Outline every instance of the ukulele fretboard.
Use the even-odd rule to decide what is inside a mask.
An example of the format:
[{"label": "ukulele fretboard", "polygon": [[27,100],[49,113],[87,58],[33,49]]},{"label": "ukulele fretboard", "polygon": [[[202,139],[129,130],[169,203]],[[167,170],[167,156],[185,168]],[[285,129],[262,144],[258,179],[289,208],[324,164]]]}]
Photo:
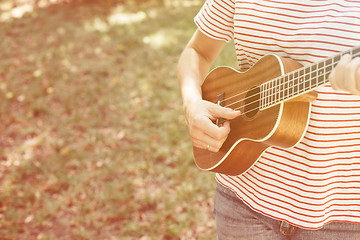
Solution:
[{"label": "ukulele fretboard", "polygon": [[349,54],[355,57],[360,56],[360,46],[359,46],[338,54],[319,62],[306,67],[301,68],[289,73],[269,81],[260,85],[260,110],[268,108],[286,100],[290,99],[305,93],[313,90],[325,84],[329,81],[328,77],[331,72],[335,67],[340,60],[342,55]]}]

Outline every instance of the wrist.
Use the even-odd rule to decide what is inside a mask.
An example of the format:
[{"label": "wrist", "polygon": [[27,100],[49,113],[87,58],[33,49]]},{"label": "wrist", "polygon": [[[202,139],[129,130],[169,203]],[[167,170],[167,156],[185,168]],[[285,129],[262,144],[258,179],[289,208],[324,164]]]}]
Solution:
[{"label": "wrist", "polygon": [[184,94],[183,93],[183,97],[182,99],[183,103],[183,107],[184,109],[195,104],[198,104],[200,100],[201,101],[202,101],[202,97],[201,94],[195,93],[191,94],[188,92]]}]

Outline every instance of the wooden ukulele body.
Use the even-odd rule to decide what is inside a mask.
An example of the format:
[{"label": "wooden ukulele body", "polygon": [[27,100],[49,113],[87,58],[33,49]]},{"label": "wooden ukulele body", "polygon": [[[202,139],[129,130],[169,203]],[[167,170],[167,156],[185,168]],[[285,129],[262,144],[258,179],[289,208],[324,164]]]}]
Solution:
[{"label": "wooden ukulele body", "polygon": [[[315,92],[309,92],[282,102],[271,107],[247,114],[230,121],[231,131],[227,139],[220,150],[217,153],[194,147],[193,149],[196,165],[201,169],[231,175],[239,175],[247,171],[261,156],[268,147],[275,146],[289,148],[297,144],[302,138],[306,130],[310,115],[311,103],[316,97]],[[243,73],[227,67],[221,67],[209,73],[204,82],[202,87],[203,99],[212,102],[216,103],[219,94],[223,94],[225,99],[230,97],[239,93],[245,92],[268,81],[284,74],[302,67],[299,63],[274,55],[267,55],[259,60],[252,68]],[[246,107],[243,100],[237,105],[235,105],[230,108],[240,108],[242,112]]]}]

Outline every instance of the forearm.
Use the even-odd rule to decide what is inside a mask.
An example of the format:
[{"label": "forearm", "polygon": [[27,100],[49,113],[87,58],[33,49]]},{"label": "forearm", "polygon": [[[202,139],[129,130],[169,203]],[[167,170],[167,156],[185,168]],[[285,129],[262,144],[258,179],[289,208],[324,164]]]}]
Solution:
[{"label": "forearm", "polygon": [[181,55],[179,60],[178,67],[178,79],[183,102],[185,104],[201,99],[201,87],[203,80],[207,74],[212,63],[207,60],[195,49],[189,46],[187,46]]},{"label": "forearm", "polygon": [[193,145],[193,146],[206,149],[214,152],[218,151],[227,137],[230,130],[230,125],[227,121],[223,126],[218,126],[211,121],[218,118],[231,119],[239,116],[239,112],[234,111],[231,109],[225,108],[210,102],[202,100],[202,95],[201,86],[212,64],[223,48],[226,43],[220,40],[216,40],[206,36],[199,31],[196,31],[192,38],[180,57],[178,65],[178,79],[183,101],[184,111]]},{"label": "forearm", "polygon": [[178,79],[183,100],[184,107],[191,105],[191,103],[198,101],[202,99],[201,95],[201,86],[206,76],[209,71],[212,64],[219,54],[225,45],[225,41],[213,39],[203,34],[201,31],[197,30],[194,34],[186,47],[180,57],[178,65]]}]

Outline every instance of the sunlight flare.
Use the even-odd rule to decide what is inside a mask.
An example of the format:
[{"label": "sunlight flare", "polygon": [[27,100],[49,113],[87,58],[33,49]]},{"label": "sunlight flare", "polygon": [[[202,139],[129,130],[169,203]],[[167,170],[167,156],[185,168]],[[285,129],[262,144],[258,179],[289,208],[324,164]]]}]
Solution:
[{"label": "sunlight flare", "polygon": [[147,36],[146,35],[143,39],[143,43],[150,46],[151,47],[157,49],[167,46],[168,46],[172,43],[174,39],[173,39],[172,35],[165,31],[159,31]]},{"label": "sunlight flare", "polygon": [[25,4],[18,7],[12,8],[10,5],[10,7],[5,3],[0,6],[0,9],[4,11],[3,12],[0,16],[0,22],[4,22],[10,20],[14,18],[20,18],[27,13],[29,13],[33,12],[33,6],[30,4]]},{"label": "sunlight flare", "polygon": [[111,25],[126,25],[134,23],[140,22],[146,19],[146,13],[142,11],[140,11],[136,13],[114,13],[108,17],[108,20]]}]

